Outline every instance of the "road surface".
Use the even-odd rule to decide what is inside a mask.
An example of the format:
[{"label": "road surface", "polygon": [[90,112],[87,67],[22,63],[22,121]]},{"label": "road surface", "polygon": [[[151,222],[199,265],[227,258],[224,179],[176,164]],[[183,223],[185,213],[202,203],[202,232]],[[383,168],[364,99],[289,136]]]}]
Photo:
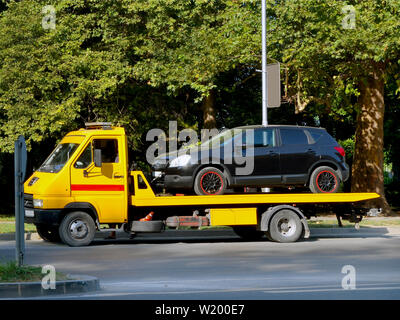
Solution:
[{"label": "road surface", "polygon": [[[45,299],[128,299],[165,300],[230,299],[251,300],[288,299],[400,299],[400,234],[373,234],[369,235],[354,233],[344,236],[338,234],[315,236],[301,242],[285,244],[267,241],[247,242],[240,239],[229,230],[222,231],[187,233],[166,232],[161,235],[143,235],[131,240],[124,238],[117,240],[106,240],[98,239],[89,247],[72,248],[61,244],[54,244],[41,241],[27,241],[25,263],[32,265],[54,265],[57,271],[72,274],[82,274],[99,277],[102,291],[68,296],[57,296]],[[14,260],[15,241],[0,241],[0,260]],[[348,289],[343,289],[342,282]]]}]

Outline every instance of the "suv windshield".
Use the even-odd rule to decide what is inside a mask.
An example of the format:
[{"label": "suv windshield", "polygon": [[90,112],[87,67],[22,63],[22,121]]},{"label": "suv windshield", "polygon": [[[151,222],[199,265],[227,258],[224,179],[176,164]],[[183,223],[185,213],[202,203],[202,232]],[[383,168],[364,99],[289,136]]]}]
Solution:
[{"label": "suv windshield", "polygon": [[208,140],[201,144],[202,149],[203,148],[213,148],[226,145],[229,143],[232,143],[232,138],[238,136],[244,131],[240,129],[228,129],[230,130],[225,130]]},{"label": "suv windshield", "polygon": [[79,144],[71,143],[65,143],[63,144],[59,144],[56,148],[45,161],[39,169],[40,172],[45,172],[56,173],[60,171],[73,154],[77,148]]}]

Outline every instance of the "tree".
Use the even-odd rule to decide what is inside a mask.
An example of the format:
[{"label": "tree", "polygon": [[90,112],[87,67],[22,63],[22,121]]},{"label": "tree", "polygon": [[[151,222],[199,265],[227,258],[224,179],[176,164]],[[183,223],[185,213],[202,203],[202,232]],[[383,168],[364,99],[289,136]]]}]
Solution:
[{"label": "tree", "polygon": [[203,126],[207,128],[216,127],[216,92],[219,88],[215,85],[219,74],[235,69],[239,64],[260,65],[260,14],[258,2],[252,1],[219,0],[215,1],[203,0],[192,1],[172,0],[142,0],[133,2],[135,10],[143,12],[144,27],[135,51],[140,58],[135,66],[135,75],[155,87],[165,84],[170,92],[174,93],[185,88],[190,88],[197,93],[197,102],[201,102],[201,106],[203,113]]},{"label": "tree", "polygon": [[355,137],[355,148],[352,172],[352,192],[377,192],[382,196],[378,203],[387,213],[390,209],[384,196],[383,173],[383,144],[384,96],[385,79],[391,74],[394,65],[398,63],[400,56],[400,8],[397,1],[356,0],[350,1],[345,5],[342,1],[288,0],[286,1],[269,1],[269,9],[273,18],[270,24],[273,54],[282,59],[290,71],[289,100],[296,104],[298,112],[310,107],[333,116],[347,115],[355,110],[357,114]]}]

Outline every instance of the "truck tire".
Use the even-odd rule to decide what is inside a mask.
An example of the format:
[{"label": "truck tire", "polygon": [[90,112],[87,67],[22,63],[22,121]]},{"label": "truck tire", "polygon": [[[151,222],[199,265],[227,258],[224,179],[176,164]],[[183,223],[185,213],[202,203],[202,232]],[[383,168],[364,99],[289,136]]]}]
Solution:
[{"label": "truck tire", "polygon": [[338,175],[334,169],[330,167],[326,166],[322,166],[315,169],[311,175],[310,180],[309,187],[312,193],[335,193],[338,191],[340,184],[340,180]]},{"label": "truck tire", "polygon": [[156,220],[152,221],[134,221],[132,222],[131,231],[134,232],[144,232],[155,233],[160,232],[163,230],[164,226],[164,222],[160,220]]},{"label": "truck tire", "polygon": [[68,213],[65,217],[64,217],[59,227],[59,233],[62,241],[66,244],[73,247],[84,246],[89,245],[92,241],[95,235],[96,229],[95,223],[90,215],[85,212],[79,211]]},{"label": "truck tire", "polygon": [[54,226],[43,225],[39,224],[40,225],[36,225],[37,232],[41,238],[45,241],[50,242],[60,242],[61,240],[59,233],[58,228]]},{"label": "truck tire", "polygon": [[287,209],[282,209],[273,215],[271,219],[269,227],[267,232],[267,236],[270,240],[283,243],[296,242],[302,236],[303,232],[303,226],[301,221],[298,215],[294,211]]},{"label": "truck tire", "polygon": [[194,186],[194,190],[197,195],[214,195],[223,194],[227,187],[227,181],[222,171],[214,167],[206,167],[199,171],[195,179]]},{"label": "truck tire", "polygon": [[264,232],[256,230],[256,226],[235,226],[234,228],[233,226],[233,231],[239,236],[243,239],[246,240],[251,241],[255,241],[259,240],[264,236]]}]

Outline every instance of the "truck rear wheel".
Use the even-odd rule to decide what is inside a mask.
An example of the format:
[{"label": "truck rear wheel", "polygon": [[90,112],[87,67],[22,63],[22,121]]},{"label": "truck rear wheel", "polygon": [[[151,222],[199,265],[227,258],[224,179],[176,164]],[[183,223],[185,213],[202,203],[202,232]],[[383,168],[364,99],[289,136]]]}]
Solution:
[{"label": "truck rear wheel", "polygon": [[41,238],[45,241],[50,242],[60,242],[61,240],[59,233],[58,228],[54,226],[40,225],[36,225],[37,232]]},{"label": "truck rear wheel", "polygon": [[282,209],[275,214],[272,218],[267,232],[267,236],[270,240],[283,243],[295,242],[302,236],[303,232],[303,228],[302,223],[299,217],[296,213],[291,210],[287,209]]},{"label": "truck rear wheel", "polygon": [[89,245],[92,241],[95,235],[96,229],[95,223],[90,215],[85,212],[78,211],[67,214],[62,221],[59,228],[59,233],[62,241],[66,244],[73,247],[84,246]]},{"label": "truck rear wheel", "polygon": [[254,241],[259,240],[264,236],[264,232],[256,230],[256,226],[235,226],[237,227],[233,227],[233,231],[244,240]]}]

